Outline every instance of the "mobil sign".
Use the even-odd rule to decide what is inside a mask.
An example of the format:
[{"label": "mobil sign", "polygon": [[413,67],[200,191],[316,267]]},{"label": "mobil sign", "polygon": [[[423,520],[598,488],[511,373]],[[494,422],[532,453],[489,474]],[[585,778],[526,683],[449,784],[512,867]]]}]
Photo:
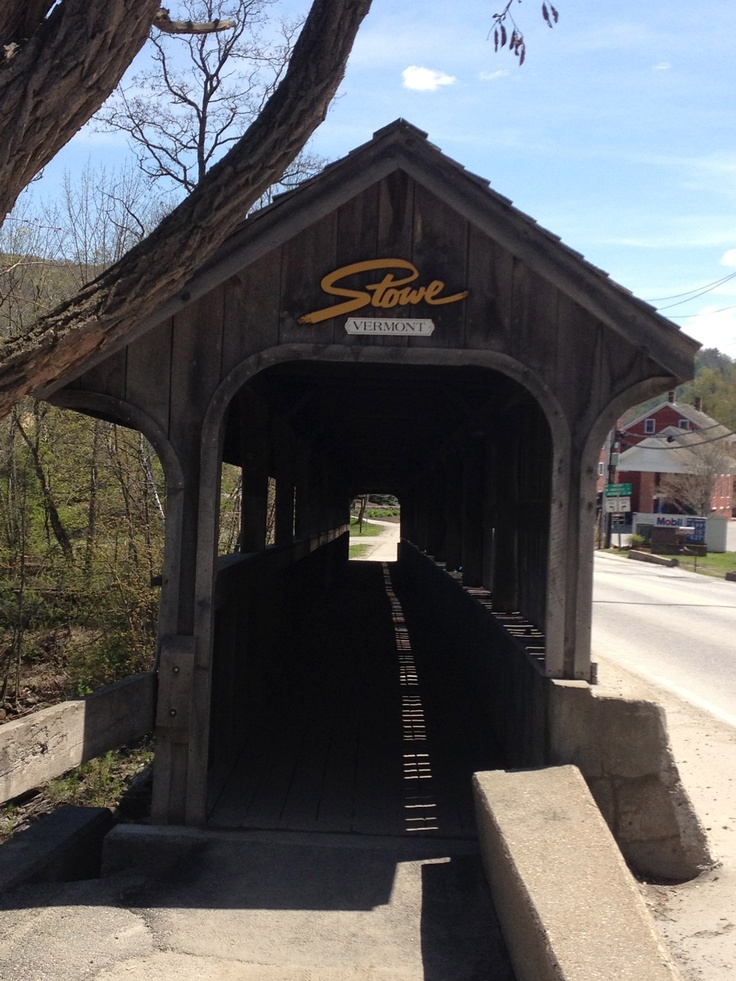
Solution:
[{"label": "mobil sign", "polygon": [[638,513],[635,517],[634,525],[646,524],[656,527],[690,528],[692,530],[685,540],[688,544],[704,544],[706,533],[706,518],[697,516],[674,514],[644,514]]}]

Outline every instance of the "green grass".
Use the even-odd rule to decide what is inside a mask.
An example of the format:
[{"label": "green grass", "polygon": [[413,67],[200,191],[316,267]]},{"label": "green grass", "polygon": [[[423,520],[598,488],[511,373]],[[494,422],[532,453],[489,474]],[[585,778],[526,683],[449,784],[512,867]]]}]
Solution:
[{"label": "green grass", "polygon": [[362,532],[363,533],[359,533],[359,524],[357,518],[351,516],[350,527],[350,532],[352,537],[372,537],[380,535],[384,530],[382,526],[369,523],[364,518]]},{"label": "green grass", "polygon": [[[704,557],[697,557],[685,555],[672,556],[677,559],[679,567],[685,570],[717,578],[724,578],[727,572],[736,572],[736,553],[731,552],[711,553]],[[628,549],[620,549],[613,547],[609,550],[609,554],[617,554],[623,557],[627,557]]]},{"label": "green grass", "polygon": [[370,545],[366,544],[349,545],[349,559],[357,559],[366,555],[370,548]]},{"label": "green grass", "polygon": [[147,737],[135,744],[112,751],[85,763],[50,782],[29,795],[24,795],[0,807],[0,846],[20,828],[26,827],[41,816],[64,804],[116,808],[127,793],[136,777],[153,762],[153,742]]},{"label": "green grass", "polygon": [[62,776],[51,781],[44,790],[53,804],[68,804],[101,807],[113,807],[124,794],[131,776],[153,761],[152,745],[148,738],[136,745],[109,752],[83,764]]},{"label": "green grass", "polygon": [[709,553],[706,557],[678,556],[679,567],[689,571],[695,571],[701,574],[724,579],[726,572],[736,572],[736,553],[730,552],[723,553]]}]

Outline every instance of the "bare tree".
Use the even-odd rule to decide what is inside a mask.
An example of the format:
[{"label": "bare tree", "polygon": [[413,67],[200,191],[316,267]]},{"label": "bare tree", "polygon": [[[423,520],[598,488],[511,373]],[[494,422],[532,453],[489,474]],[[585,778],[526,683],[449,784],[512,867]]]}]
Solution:
[{"label": "bare tree", "polygon": [[73,178],[68,171],[64,176],[62,194],[52,213],[57,233],[54,249],[67,262],[74,277],[74,292],[122,257],[154,228],[173,205],[170,196],[155,194],[144,177],[133,164],[117,169],[89,165]]},{"label": "bare tree", "polygon": [[36,206],[29,195],[24,195],[12,215],[0,230],[0,340],[24,334],[40,315],[74,292],[77,287],[68,279],[64,265],[56,261],[59,224],[56,207],[43,208]]},{"label": "bare tree", "polygon": [[[93,351],[105,350],[166,299],[179,292],[197,267],[211,257],[257,199],[278,179],[324,117],[341,78],[355,35],[370,6],[370,0],[314,0],[282,80],[246,133],[211,170],[191,195],[163,220],[155,232],[61,307],[40,319],[27,335],[6,342],[0,374],[0,412],[25,393],[54,380],[72,366],[82,363]],[[130,0],[105,0],[105,8],[126,7]],[[96,8],[101,0],[86,0],[87,7]],[[9,63],[11,67],[24,55],[25,49]],[[64,0],[61,9],[79,0]],[[0,74],[0,105],[4,88]],[[74,51],[73,60],[79,61],[80,52]],[[146,0],[140,0],[137,6],[148,5]],[[4,166],[0,155],[0,175]]]},{"label": "bare tree", "polygon": [[[371,0],[313,0],[284,75],[248,130],[211,169],[186,200],[160,223],[157,230],[63,305],[40,319],[28,334],[5,342],[0,367],[0,414],[23,395],[52,382],[95,352],[105,351],[166,300],[181,292],[195,269],[210,259],[254,203],[278,180],[323,119],[341,79],[358,30],[371,5]],[[6,0],[0,12],[0,48],[5,55],[0,64],[0,220],[7,214],[21,190],[100,107],[146,40],[159,7],[156,0],[59,0]],[[501,26],[509,13],[508,3],[495,22]]]},{"label": "bare tree", "polygon": [[683,472],[663,474],[660,485],[660,489],[674,505],[685,511],[692,511],[701,516],[708,516],[711,512],[711,503],[717,479],[723,475],[732,474],[736,469],[736,461],[720,441],[704,441],[699,442],[694,440],[690,446],[684,445],[683,449],[674,451],[682,460]]},{"label": "bare tree", "polygon": [[24,194],[0,231],[0,339],[23,336],[42,314],[72,296],[84,284],[120,258],[152,229],[171,206],[164,197],[154,195],[143,175],[132,165],[117,171],[88,165],[75,180],[65,173],[62,195],[52,202],[35,202],[32,196]]},{"label": "bare tree", "polygon": [[189,30],[218,31],[233,25],[226,23],[200,25],[172,23],[167,12],[154,0],[4,0],[0,13],[0,216],[3,222],[21,191],[103,104],[149,36],[153,23],[166,32]]},{"label": "bare tree", "polygon": [[119,82],[125,70],[147,39],[159,4],[153,0],[64,0],[48,13],[55,0],[6,0],[0,9],[0,47],[4,54],[0,73],[0,220],[4,220],[21,191],[88,120]]},{"label": "bare tree", "polygon": [[[237,25],[230,31],[204,35],[182,35],[174,39],[152,36],[153,61],[104,105],[97,118],[105,128],[125,133],[138,158],[141,169],[149,178],[172,183],[189,194],[202,179],[213,162],[237,139],[260,112],[285,70],[298,32],[298,22],[277,20],[275,36],[269,12],[276,0],[185,0],[183,10],[192,21],[229,20]],[[287,182],[298,178],[301,173],[313,174],[314,167],[305,167],[299,156],[290,166],[284,178]]]}]

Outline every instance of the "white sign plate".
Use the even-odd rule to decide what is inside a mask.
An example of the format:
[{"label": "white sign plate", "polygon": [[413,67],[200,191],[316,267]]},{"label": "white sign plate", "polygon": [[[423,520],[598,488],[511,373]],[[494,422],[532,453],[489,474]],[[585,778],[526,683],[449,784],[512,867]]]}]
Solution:
[{"label": "white sign plate", "polygon": [[435,328],[433,321],[426,319],[407,319],[389,318],[385,319],[373,318],[348,318],[345,327],[347,333],[351,335],[367,335],[386,334],[399,335],[408,337],[415,336],[431,336]]},{"label": "white sign plate", "polygon": [[620,497],[606,497],[605,502],[606,506],[604,510],[608,513],[623,513],[631,511],[630,497]]}]

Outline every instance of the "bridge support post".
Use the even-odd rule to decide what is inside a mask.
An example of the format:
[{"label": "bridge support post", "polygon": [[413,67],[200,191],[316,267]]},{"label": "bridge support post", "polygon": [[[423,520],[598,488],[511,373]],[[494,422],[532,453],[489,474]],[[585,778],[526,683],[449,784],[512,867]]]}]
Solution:
[{"label": "bridge support post", "polygon": [[467,440],[464,457],[462,499],[462,559],[463,583],[467,586],[483,586],[483,579],[485,534],[483,506],[485,467],[485,439],[482,435]]}]

